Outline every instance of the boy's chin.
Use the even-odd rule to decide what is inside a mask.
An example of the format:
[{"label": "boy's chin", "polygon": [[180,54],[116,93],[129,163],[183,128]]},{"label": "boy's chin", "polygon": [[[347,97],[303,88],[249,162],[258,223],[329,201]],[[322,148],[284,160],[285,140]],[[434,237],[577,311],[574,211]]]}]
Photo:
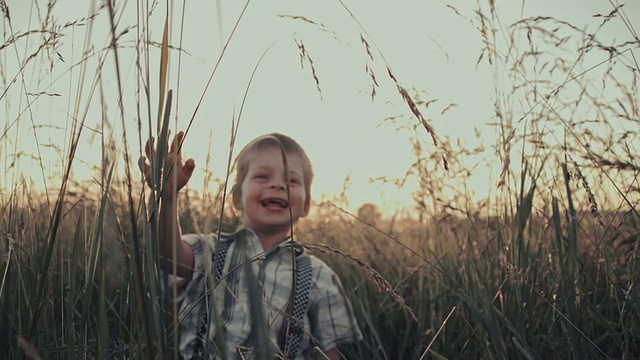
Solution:
[{"label": "boy's chin", "polygon": [[274,230],[287,230],[292,226],[290,225],[295,225],[297,221],[297,219],[293,219],[293,221],[288,220],[286,221],[279,221],[269,222],[262,224],[264,228],[270,228]]},{"label": "boy's chin", "polygon": [[291,229],[291,224],[287,223],[288,224],[261,224],[260,226],[248,227],[253,231],[260,236],[273,236],[277,235],[282,236],[283,242],[289,234]]},{"label": "boy's chin", "polygon": [[298,211],[294,211],[291,214],[290,209],[286,208],[281,210],[276,211],[268,210],[264,213],[264,217],[263,219],[264,223],[270,223],[275,224],[284,222],[288,223],[293,221],[295,223],[301,216]]}]

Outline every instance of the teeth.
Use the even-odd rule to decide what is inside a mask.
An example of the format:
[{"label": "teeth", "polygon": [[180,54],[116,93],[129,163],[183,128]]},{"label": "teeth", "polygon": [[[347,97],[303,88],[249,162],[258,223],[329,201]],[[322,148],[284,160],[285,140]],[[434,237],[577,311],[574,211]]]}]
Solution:
[{"label": "teeth", "polygon": [[288,206],[287,202],[279,199],[268,199],[263,201],[262,200],[262,204],[266,206],[266,205],[273,204],[277,204],[284,208]]}]

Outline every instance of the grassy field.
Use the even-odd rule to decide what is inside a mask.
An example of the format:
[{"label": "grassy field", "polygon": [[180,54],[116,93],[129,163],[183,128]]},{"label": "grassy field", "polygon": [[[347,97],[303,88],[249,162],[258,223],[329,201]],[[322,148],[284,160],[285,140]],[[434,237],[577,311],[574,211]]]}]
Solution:
[{"label": "grassy field", "polygon": [[[633,22],[620,6],[612,6],[611,13],[594,16],[600,25],[594,33],[553,18],[525,18],[511,24],[503,24],[493,1],[479,3],[474,14],[458,14],[476,27],[483,46],[477,62],[490,64],[495,92],[494,114],[490,120],[498,140],[470,147],[438,132],[429,121],[450,108],[438,108],[418,89],[406,89],[362,28],[362,52],[382,63],[382,71],[368,70],[373,83],[387,76],[408,116],[378,120],[391,123],[407,133],[414,161],[402,178],[382,178],[374,180],[404,186],[415,184],[412,205],[388,215],[371,203],[349,212],[349,188],[331,200],[314,202],[315,213],[295,227],[296,237],[337,271],[351,300],[365,338],[362,343],[341,350],[346,359],[632,359],[640,357],[640,222],[637,206],[640,200],[638,76],[640,69],[635,57],[640,44]],[[109,129],[103,128],[98,136],[103,158],[94,165],[94,181],[75,181],[70,174],[76,160],[77,145],[86,134],[86,118],[79,100],[68,125],[67,147],[46,149],[59,155],[62,171],[48,180],[48,191],[38,191],[29,176],[4,177],[0,193],[0,358],[59,359],[93,358],[138,359],[173,357],[177,339],[171,314],[174,310],[160,295],[156,226],[152,214],[158,190],[143,187],[131,143],[117,148]],[[90,23],[91,16],[61,25],[45,22],[33,26],[37,47],[17,73],[8,73],[7,51],[19,50],[20,41],[31,34],[11,31],[12,2],[0,2],[5,29],[0,62],[3,83],[0,98],[6,107],[20,108],[18,118],[6,120],[0,142],[5,172],[11,169],[26,141],[18,135],[27,125],[32,104],[7,97],[31,75],[30,61],[46,68],[56,53],[56,35]],[[210,178],[203,192],[189,191],[179,195],[183,232],[209,231],[238,225],[222,179]],[[166,139],[170,108],[152,118],[150,109],[164,109],[148,94],[151,90],[171,99],[162,65],[158,79],[149,80],[149,40],[141,31],[137,73],[152,89],[138,83],[137,94],[148,93],[138,110],[139,117]],[[466,160],[487,155],[502,168],[484,199],[472,198],[469,179],[476,169]],[[613,22],[623,22],[635,41],[602,41],[600,31]],[[109,1],[96,9],[111,31],[118,27],[117,9]],[[111,42],[97,57],[118,63],[118,35],[126,29],[118,28]],[[77,88],[78,99],[101,88],[98,75],[90,88]],[[160,50],[159,64],[175,49],[165,42],[153,45]],[[95,76],[85,72],[89,57],[74,64],[80,78]],[[49,177],[48,164],[34,154],[40,165],[36,177]],[[53,0],[39,7],[44,14],[56,5]],[[122,111],[118,102],[101,104]],[[133,130],[141,140],[149,136],[138,129]],[[309,53],[300,55],[314,69]],[[153,12],[142,1],[143,12]]]}]

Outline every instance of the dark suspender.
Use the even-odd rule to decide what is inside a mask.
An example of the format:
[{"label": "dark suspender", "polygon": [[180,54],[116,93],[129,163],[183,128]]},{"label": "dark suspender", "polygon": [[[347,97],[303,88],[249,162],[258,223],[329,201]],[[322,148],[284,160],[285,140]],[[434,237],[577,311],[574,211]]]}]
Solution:
[{"label": "dark suspender", "polygon": [[[210,298],[210,282],[205,278],[205,288],[204,297],[205,305],[201,311],[201,321],[197,331],[196,342],[194,346],[194,353],[197,359],[206,359],[205,352],[208,347],[204,345],[205,339],[208,339],[207,335],[207,331],[209,324],[209,313],[211,309]],[[221,279],[227,254],[231,244],[236,238],[221,238],[218,242],[217,251],[214,251],[213,257],[214,275],[214,284],[218,284]]]},{"label": "dark suspender", "polygon": [[[296,269],[294,289],[295,294],[292,294],[292,299],[286,308],[291,309],[291,319],[288,321],[285,320],[279,332],[278,343],[280,350],[288,354],[288,359],[295,359],[304,333],[304,316],[308,307],[311,279],[311,262],[309,256],[302,256],[303,250],[298,248],[294,248],[296,255]],[[199,358],[206,358],[204,351],[206,347],[203,343],[204,339],[208,339],[207,334],[207,330],[209,323],[209,313],[211,309],[210,302],[210,282],[205,280],[205,290],[204,297],[205,305],[202,310],[201,322],[198,328],[194,354]],[[214,284],[218,284],[222,278],[226,257],[231,244],[236,238],[233,237],[229,238],[221,238],[218,242],[217,251],[213,254],[214,274]]]},{"label": "dark suspender", "polygon": [[[293,306],[288,306],[291,310],[291,317],[290,321],[284,321],[279,334],[278,344],[280,349],[285,355],[289,355],[288,359],[295,359],[297,354],[304,330],[304,316],[306,312],[309,300],[311,277],[311,262],[308,256],[304,257],[300,256],[302,252],[299,252],[296,257],[295,295],[293,297]],[[287,335],[287,325],[289,322],[289,330]]]}]

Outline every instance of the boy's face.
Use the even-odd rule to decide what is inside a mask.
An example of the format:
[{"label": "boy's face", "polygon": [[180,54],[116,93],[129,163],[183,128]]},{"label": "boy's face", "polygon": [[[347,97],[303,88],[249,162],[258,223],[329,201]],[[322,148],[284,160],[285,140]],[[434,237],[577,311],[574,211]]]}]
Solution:
[{"label": "boy's face", "polygon": [[[287,176],[285,172],[281,150],[275,147],[271,147],[260,151],[255,151],[248,155],[247,164],[248,164],[246,176],[241,185],[241,202],[243,214],[243,224],[253,230],[265,234],[272,234],[289,230],[291,222],[295,223],[299,218],[307,215],[309,208],[304,183],[303,161],[301,157],[294,153],[287,154],[289,173],[289,181],[290,203],[287,198]],[[291,218],[289,208],[291,208]]]}]

